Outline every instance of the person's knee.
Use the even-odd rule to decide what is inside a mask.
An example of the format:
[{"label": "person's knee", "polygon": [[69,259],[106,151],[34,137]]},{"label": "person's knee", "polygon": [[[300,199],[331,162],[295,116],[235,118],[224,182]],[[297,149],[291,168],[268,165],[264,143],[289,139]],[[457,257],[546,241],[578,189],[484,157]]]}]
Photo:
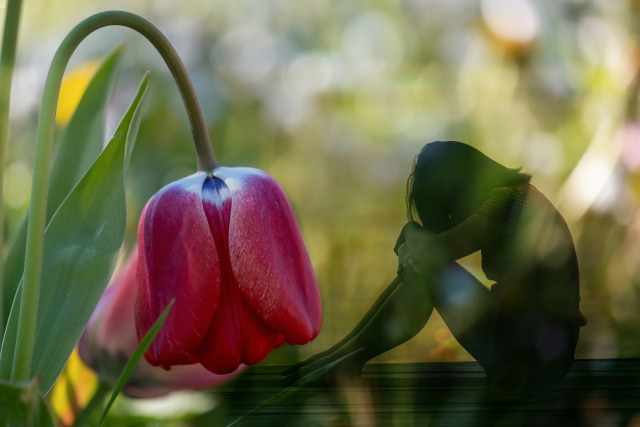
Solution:
[{"label": "person's knee", "polygon": [[477,281],[474,277],[470,276],[469,272],[455,262],[451,262],[440,265],[437,274],[434,274],[434,279],[426,285],[430,295],[435,302],[445,306],[460,307],[474,306],[473,302],[478,300],[481,296],[477,295],[480,289],[476,286],[469,286],[470,280]]}]

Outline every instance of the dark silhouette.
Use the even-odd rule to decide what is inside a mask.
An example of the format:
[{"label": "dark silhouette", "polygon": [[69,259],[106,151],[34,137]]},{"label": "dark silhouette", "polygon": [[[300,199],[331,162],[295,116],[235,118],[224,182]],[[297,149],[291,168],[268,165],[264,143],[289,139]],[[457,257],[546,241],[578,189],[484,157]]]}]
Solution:
[{"label": "dark silhouette", "polygon": [[[577,258],[572,238],[566,223],[556,209],[538,189],[530,183],[530,175],[502,166],[471,146],[455,141],[438,141],[426,145],[417,156],[407,186],[408,223],[403,227],[394,249],[398,257],[398,274],[350,334],[331,348],[284,371],[286,381],[309,380],[321,372],[326,376],[359,375],[364,364],[372,358],[407,341],[419,332],[436,308],[457,340],[483,367],[491,384],[517,388],[537,384],[552,384],[565,376],[572,365],[580,327],[587,323],[579,308],[579,279]],[[479,250],[482,256],[482,267],[486,277],[496,282],[489,290],[455,261]]]}]

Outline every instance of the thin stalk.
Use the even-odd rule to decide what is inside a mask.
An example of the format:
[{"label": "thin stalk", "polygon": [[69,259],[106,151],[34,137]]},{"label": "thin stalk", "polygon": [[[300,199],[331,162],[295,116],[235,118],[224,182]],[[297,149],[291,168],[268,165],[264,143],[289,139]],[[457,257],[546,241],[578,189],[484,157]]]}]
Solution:
[{"label": "thin stalk", "polygon": [[8,144],[10,99],[12,79],[15,62],[20,17],[21,13],[22,0],[8,0],[6,9],[4,31],[2,42],[2,51],[0,55],[0,343],[4,334],[3,296],[2,288],[3,286],[4,252],[5,241],[4,230],[4,172],[6,168]]},{"label": "thin stalk", "polygon": [[176,82],[186,108],[192,131],[198,159],[198,169],[204,171],[211,171],[218,166],[212,149],[206,124],[194,89],[185,67],[175,50],[166,37],[151,23],[138,15],[121,11],[108,11],[91,16],[78,24],[63,40],[54,57],[46,79],[37,131],[31,202],[29,216],[23,285],[16,344],[11,379],[15,381],[26,381],[31,374],[30,370],[34,346],[41,277],[48,186],[56,108],[60,87],[66,66],[72,54],[81,41],[94,31],[107,26],[122,26],[130,28],[147,38],[160,54],[166,63]]}]

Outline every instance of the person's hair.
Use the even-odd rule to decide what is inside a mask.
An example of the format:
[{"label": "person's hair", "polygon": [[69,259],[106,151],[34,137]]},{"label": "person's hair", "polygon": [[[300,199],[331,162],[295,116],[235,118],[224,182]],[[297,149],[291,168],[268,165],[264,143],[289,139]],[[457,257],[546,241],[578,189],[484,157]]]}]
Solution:
[{"label": "person's hair", "polygon": [[531,181],[531,176],[522,172],[518,169],[510,169],[496,162],[472,146],[456,141],[435,141],[425,145],[415,159],[412,171],[407,182],[407,213],[409,220],[419,221],[426,229],[436,233],[442,232],[457,224],[452,219],[452,213],[464,212],[467,217],[471,215],[492,189],[500,187],[512,186]]}]

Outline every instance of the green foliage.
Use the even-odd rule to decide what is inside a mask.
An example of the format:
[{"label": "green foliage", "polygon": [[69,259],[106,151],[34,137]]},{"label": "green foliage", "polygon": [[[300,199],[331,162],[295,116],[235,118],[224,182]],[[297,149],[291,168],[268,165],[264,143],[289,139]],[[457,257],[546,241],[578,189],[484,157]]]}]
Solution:
[{"label": "green foliage", "polygon": [[[81,99],[70,121],[56,146],[50,177],[47,220],[49,220],[62,201],[68,194],[95,160],[100,152],[103,140],[105,109],[113,88],[123,47],[119,47],[110,53],[97,70]],[[6,324],[17,287],[23,272],[26,243],[27,219],[25,215],[6,252],[2,282],[2,325]]]},{"label": "green foliage", "polygon": [[[44,259],[40,300],[36,333],[36,348],[29,376],[39,375],[42,380],[40,388],[45,394],[51,388],[64,366],[106,286],[115,266],[123,241],[126,223],[125,182],[131,149],[138,131],[142,107],[146,98],[148,80],[145,75],[135,98],[107,146],[90,169],[62,203],[49,222],[45,234]],[[10,314],[0,357],[0,377],[8,378],[12,367],[18,320],[17,307],[21,293],[19,288]]]},{"label": "green foliage", "polygon": [[0,425],[5,426],[46,427],[55,425],[50,412],[39,390],[39,383],[35,380],[27,384],[17,384],[0,381],[0,407],[2,410],[0,413]]}]

